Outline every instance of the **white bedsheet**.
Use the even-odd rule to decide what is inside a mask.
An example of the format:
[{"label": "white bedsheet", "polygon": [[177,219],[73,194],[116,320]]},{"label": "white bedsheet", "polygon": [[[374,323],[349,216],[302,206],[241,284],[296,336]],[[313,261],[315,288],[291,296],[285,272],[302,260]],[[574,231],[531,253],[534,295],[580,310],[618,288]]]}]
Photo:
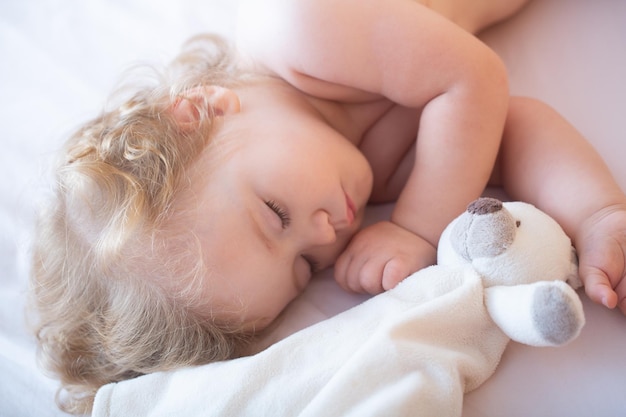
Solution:
[{"label": "white bedsheet", "polygon": [[[28,271],[29,242],[34,210],[46,194],[52,157],[67,135],[80,122],[96,114],[121,71],[138,60],[163,61],[171,58],[185,39],[198,32],[209,30],[232,34],[236,0],[84,0],[27,0],[21,2],[6,0],[0,2],[0,227],[0,417],[61,416],[54,403],[55,382],[42,375],[35,362],[34,342],[25,325],[24,309]],[[626,108],[626,0],[535,0],[518,16],[481,36],[502,56],[508,66],[513,93],[539,97],[558,109],[585,134],[601,153],[621,185],[626,190],[626,141],[624,123]],[[626,416],[626,318],[591,304],[583,295],[587,324],[578,340],[561,349],[533,348],[510,344],[495,375],[486,384],[465,398],[464,416]],[[313,282],[308,291],[292,305],[281,325],[266,339],[268,343],[306,325],[327,318],[365,298],[341,292],[326,272]],[[390,211],[388,207],[374,207],[369,218],[382,218]]]}]

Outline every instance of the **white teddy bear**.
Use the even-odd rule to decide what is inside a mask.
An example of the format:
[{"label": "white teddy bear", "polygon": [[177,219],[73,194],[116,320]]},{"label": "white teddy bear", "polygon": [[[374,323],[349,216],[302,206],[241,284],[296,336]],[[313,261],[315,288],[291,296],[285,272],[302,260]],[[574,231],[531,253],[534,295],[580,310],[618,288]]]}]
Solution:
[{"label": "white teddy bear", "polygon": [[570,241],[556,221],[530,204],[519,202],[502,202],[492,198],[481,198],[469,205],[467,211],[452,222],[443,233],[438,247],[438,265],[470,265],[481,276],[485,290],[485,305],[491,317],[506,335],[517,342],[535,346],[554,346],[564,344],[577,337],[584,323],[584,315],[581,301],[574,289],[581,285],[577,272],[576,256]]}]

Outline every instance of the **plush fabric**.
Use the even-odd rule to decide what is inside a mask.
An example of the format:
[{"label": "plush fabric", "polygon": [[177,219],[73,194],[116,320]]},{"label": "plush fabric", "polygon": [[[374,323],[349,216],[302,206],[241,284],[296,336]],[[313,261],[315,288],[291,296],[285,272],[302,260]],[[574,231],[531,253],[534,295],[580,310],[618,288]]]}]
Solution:
[{"label": "plush fabric", "polygon": [[376,297],[335,317],[298,332],[252,357],[171,372],[159,373],[105,386],[97,393],[93,417],[184,416],[271,416],[384,416],[461,416],[463,394],[477,387],[493,372],[508,339],[491,321],[484,306],[481,279],[471,270],[445,266],[443,271],[439,268],[430,268],[412,279],[407,279],[394,290]]}]

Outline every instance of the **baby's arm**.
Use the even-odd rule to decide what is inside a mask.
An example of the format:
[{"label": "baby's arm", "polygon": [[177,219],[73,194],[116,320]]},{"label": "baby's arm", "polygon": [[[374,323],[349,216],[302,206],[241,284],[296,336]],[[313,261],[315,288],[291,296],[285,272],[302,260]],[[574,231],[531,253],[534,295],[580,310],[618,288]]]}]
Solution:
[{"label": "baby's arm", "polygon": [[554,110],[539,101],[515,97],[511,101],[498,165],[502,182],[509,196],[513,199],[533,203],[556,219],[572,239],[579,255],[579,272],[587,293],[591,299],[610,308],[618,306],[626,315],[626,197],[601,158],[579,132]]}]

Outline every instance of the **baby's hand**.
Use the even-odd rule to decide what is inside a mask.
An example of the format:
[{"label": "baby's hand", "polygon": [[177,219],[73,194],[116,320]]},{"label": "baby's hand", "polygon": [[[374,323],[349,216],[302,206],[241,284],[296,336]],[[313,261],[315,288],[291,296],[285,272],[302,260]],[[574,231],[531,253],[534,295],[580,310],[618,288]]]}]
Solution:
[{"label": "baby's hand", "polygon": [[335,265],[335,280],[346,290],[356,292],[366,292],[372,294],[377,294],[394,287],[410,274],[420,269],[435,263],[436,259],[436,249],[424,239],[391,222],[385,221],[369,226],[356,234],[346,249],[340,256]]},{"label": "baby's hand", "polygon": [[594,301],[602,304],[609,308],[619,307],[622,313],[626,314],[626,205],[610,207],[600,211],[583,223],[576,240],[576,244],[579,257],[579,273],[584,284],[587,295]]}]

